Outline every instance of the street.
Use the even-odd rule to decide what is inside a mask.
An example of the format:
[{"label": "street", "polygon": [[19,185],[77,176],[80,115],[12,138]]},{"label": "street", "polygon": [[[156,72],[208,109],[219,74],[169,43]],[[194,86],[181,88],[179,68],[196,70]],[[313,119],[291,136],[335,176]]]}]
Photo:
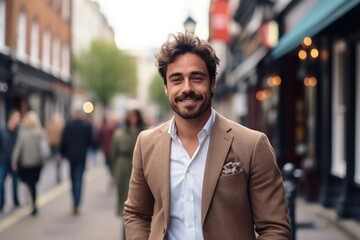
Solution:
[{"label": "street", "polygon": [[[62,173],[63,181],[57,185],[55,177],[55,161],[49,161],[42,173],[38,187],[39,193],[38,203],[39,207],[39,214],[35,217],[30,216],[31,209],[26,204],[28,197],[23,185],[20,190],[22,207],[17,209],[12,208],[10,194],[7,190],[7,204],[4,212],[0,217],[0,240],[30,240],[34,239],[58,240],[63,239],[82,240],[121,239],[122,224],[120,218],[115,215],[116,203],[116,195],[114,186],[111,186],[107,170],[103,162],[100,153],[88,159],[87,168],[85,175],[84,188],[82,203],[79,216],[72,215],[71,208],[70,184],[67,178],[67,173],[68,167],[65,161],[62,165]],[[318,206],[309,204],[300,199],[296,201],[297,240],[321,239],[332,240],[350,240],[359,239],[339,228],[332,222],[320,216]]]}]

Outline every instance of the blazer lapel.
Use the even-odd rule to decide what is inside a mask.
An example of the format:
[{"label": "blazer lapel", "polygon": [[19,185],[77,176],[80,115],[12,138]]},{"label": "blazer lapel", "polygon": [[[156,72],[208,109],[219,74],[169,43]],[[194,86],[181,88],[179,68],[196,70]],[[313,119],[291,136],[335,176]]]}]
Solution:
[{"label": "blazer lapel", "polygon": [[222,117],[218,114],[216,114],[215,122],[212,128],[211,136],[205,169],[203,184],[202,194],[201,213],[201,220],[203,225],[206,214],[209,208],[214,191],[223,166],[229,149],[231,145],[233,138],[229,132],[231,129],[227,121]]},{"label": "blazer lapel", "polygon": [[159,159],[156,161],[156,169],[160,191],[164,209],[164,213],[166,222],[168,222],[170,211],[170,154],[170,148],[171,144],[170,137],[167,132],[170,124],[165,124],[160,130],[160,137],[156,140],[159,141],[155,144],[154,155]]}]

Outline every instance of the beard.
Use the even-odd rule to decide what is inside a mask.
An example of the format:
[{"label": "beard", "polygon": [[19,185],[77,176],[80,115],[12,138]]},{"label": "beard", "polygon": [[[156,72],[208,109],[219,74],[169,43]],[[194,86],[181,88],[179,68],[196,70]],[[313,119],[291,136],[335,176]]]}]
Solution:
[{"label": "beard", "polygon": [[[180,95],[182,96],[175,97],[174,101],[170,102],[170,106],[175,113],[176,113],[184,119],[195,119],[199,117],[207,110],[211,107],[211,99],[205,99],[204,96],[191,92],[193,93],[186,94]],[[187,100],[193,100],[199,102],[199,104],[195,104],[191,106],[180,106],[176,104],[179,102],[185,101]]]}]

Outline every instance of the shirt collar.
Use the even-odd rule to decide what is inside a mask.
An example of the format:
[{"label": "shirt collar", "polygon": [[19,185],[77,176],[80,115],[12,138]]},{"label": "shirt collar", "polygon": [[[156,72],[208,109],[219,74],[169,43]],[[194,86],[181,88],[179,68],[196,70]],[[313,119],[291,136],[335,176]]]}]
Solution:
[{"label": "shirt collar", "polygon": [[[215,111],[212,107],[211,109],[211,114],[209,118],[203,128],[198,134],[199,138],[202,135],[210,135],[213,124],[215,120]],[[168,133],[172,139],[178,139],[176,125],[175,123],[174,116],[173,116],[170,122],[170,127],[169,125]]]}]

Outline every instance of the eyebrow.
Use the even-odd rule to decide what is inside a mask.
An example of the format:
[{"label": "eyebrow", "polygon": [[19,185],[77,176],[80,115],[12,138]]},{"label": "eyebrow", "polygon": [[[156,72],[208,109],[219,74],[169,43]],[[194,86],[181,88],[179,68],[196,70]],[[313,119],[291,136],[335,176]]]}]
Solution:
[{"label": "eyebrow", "polygon": [[[207,74],[202,71],[192,71],[191,73],[190,71],[190,76],[192,75],[196,75],[207,76],[205,75]],[[176,72],[171,74],[170,73],[169,78],[174,77],[180,76],[184,75],[178,72]]]},{"label": "eyebrow", "polygon": [[168,76],[168,78],[180,76],[182,76],[182,74],[177,72],[175,73],[173,73]]},{"label": "eyebrow", "polygon": [[205,73],[201,71],[193,71],[189,74],[192,75],[199,75],[206,76],[206,73]]}]

